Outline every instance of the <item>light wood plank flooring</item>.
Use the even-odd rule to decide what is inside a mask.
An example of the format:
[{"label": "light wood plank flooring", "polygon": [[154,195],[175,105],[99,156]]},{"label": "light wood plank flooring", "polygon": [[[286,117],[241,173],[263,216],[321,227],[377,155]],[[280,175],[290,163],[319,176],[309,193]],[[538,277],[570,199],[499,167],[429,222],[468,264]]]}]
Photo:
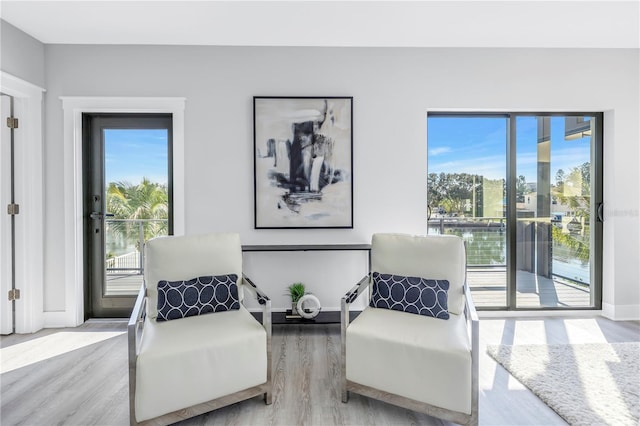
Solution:
[{"label": "light wood plank flooring", "polygon": [[[128,386],[125,323],[95,320],[73,329],[49,329],[30,335],[3,336],[0,340],[1,398],[0,422],[3,426],[18,425],[128,425]],[[182,422],[186,425],[390,425],[445,425],[449,423],[353,394],[348,404],[341,403],[339,391],[340,361],[340,333],[338,324],[316,325],[312,324],[292,325],[273,325],[274,404],[266,407],[259,397]],[[597,317],[591,318],[481,319],[480,396],[480,423],[484,425],[563,425],[562,419],[485,354],[486,344],[572,343],[640,341],[640,322],[615,322]]]}]

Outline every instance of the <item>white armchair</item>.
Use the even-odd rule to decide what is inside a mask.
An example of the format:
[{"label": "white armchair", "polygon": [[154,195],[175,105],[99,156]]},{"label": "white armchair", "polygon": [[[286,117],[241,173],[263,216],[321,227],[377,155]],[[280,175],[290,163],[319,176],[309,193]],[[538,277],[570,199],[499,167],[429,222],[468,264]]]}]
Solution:
[{"label": "white armchair", "polygon": [[[231,233],[220,233],[199,236],[161,237],[150,240],[145,246],[144,282],[128,323],[130,424],[169,424],[262,394],[266,403],[271,404],[271,301],[242,272],[242,252],[239,235]],[[263,321],[261,325],[242,304],[247,293],[254,296],[263,307]]]},{"label": "white armchair", "polygon": [[[400,234],[376,234],[372,236],[371,257],[371,271],[342,298],[341,314],[342,332],[342,399],[346,404],[350,391],[460,424],[473,425],[478,424],[478,347],[479,323],[466,281],[466,257],[464,243],[458,236],[412,236]],[[349,305],[366,291],[375,307],[370,304],[349,324]]]}]

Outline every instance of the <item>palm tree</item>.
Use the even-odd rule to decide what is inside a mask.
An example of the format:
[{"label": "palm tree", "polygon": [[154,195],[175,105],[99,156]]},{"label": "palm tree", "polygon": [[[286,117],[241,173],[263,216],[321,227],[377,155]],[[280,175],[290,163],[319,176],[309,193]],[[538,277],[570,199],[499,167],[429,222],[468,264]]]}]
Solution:
[{"label": "palm tree", "polygon": [[[144,236],[145,241],[159,235],[166,235],[168,231],[168,193],[166,185],[152,182],[145,177],[138,185],[133,185],[128,182],[110,182],[107,189],[106,203],[107,211],[114,215],[114,219],[154,219],[156,220],[143,222]],[[114,230],[129,238],[137,240],[139,231],[138,224],[127,222],[123,222]]]}]

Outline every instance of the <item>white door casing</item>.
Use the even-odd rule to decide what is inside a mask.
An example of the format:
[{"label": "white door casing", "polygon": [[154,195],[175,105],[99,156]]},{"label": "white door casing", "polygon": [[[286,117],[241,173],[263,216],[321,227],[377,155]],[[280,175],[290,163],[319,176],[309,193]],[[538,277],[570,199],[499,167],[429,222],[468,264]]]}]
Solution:
[{"label": "white door casing", "polygon": [[[44,283],[44,178],[43,174],[44,150],[42,129],[43,89],[5,72],[0,71],[0,91],[14,98],[14,117],[19,118],[19,128],[14,130],[15,145],[14,160],[15,184],[15,200],[19,206],[19,213],[15,218],[16,245],[15,250],[15,274],[16,288],[20,290],[20,299],[16,301],[15,333],[30,333],[40,330],[44,325],[43,301]],[[1,167],[0,176],[2,180],[2,203],[0,207],[2,215],[2,247],[0,254],[2,289],[0,296],[4,302],[8,296],[6,287],[12,285],[5,282],[11,279],[10,271],[5,270],[11,263],[10,245],[6,245],[5,241],[10,239],[5,223],[7,210],[6,195],[10,173],[3,159]],[[1,157],[5,158],[5,150],[3,146]]]},{"label": "white door casing", "polygon": [[47,314],[47,327],[78,326],[84,322],[83,242],[82,171],[82,113],[171,113],[173,118],[173,193],[174,235],[183,235],[185,231],[184,168],[184,112],[186,99],[182,97],[73,97],[61,96],[64,116],[64,228],[65,240],[64,244],[65,258],[65,312]]}]

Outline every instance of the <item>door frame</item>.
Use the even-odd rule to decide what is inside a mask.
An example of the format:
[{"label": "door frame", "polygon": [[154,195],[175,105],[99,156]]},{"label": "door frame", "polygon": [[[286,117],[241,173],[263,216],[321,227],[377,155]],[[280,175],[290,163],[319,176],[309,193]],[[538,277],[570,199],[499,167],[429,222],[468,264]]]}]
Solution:
[{"label": "door frame", "polygon": [[[479,110],[442,108],[444,109],[428,109],[425,122],[428,131],[428,120],[430,116],[500,117],[507,119],[506,174],[506,188],[507,210],[505,218],[507,222],[506,259],[507,278],[505,306],[501,306],[481,308],[483,314],[494,312],[505,314],[512,312],[526,313],[548,312],[559,313],[584,312],[602,312],[604,304],[603,298],[604,278],[603,274],[604,246],[603,238],[604,224],[602,219],[597,213],[598,206],[604,203],[603,187],[604,183],[604,143],[605,113],[597,109],[587,110],[580,108],[565,110],[550,109],[543,112],[534,110],[513,108],[496,110],[480,109]],[[593,175],[591,185],[592,196],[591,207],[594,218],[593,240],[595,248],[599,255],[590,264],[591,282],[593,286],[590,292],[590,306],[584,307],[518,307],[516,297],[516,270],[515,266],[516,226],[516,189],[515,182],[516,176],[514,172],[517,160],[516,155],[516,121],[518,117],[528,116],[533,117],[554,117],[581,116],[581,115],[597,117],[597,124],[591,145],[591,156],[593,167]]]},{"label": "door frame", "polygon": [[[14,98],[14,116],[19,119],[19,128],[15,130],[16,145],[14,162],[15,166],[15,187],[16,201],[20,206],[20,212],[16,217],[15,231],[18,236],[16,240],[15,261],[16,286],[21,292],[21,298],[16,301],[15,333],[31,333],[42,329],[45,323],[43,303],[44,295],[44,150],[42,126],[44,89],[0,70],[0,91]],[[5,253],[1,253],[3,265],[7,259]],[[6,213],[6,206],[0,206],[2,213]],[[6,171],[1,170],[2,177]]]},{"label": "door frame", "polygon": [[57,320],[62,323],[49,326],[78,326],[84,322],[84,270],[83,206],[82,121],[82,113],[171,113],[173,120],[173,190],[174,235],[185,235],[184,136],[184,112],[186,99],[182,97],[72,97],[62,96],[64,119],[64,226],[65,240],[64,244],[65,258],[65,310]]},{"label": "door frame", "polygon": [[[168,205],[167,230],[169,235],[173,235],[173,196],[172,171],[173,167],[172,148],[172,115],[165,113],[143,114],[135,113],[117,114],[92,113],[83,115],[83,153],[84,169],[83,186],[84,190],[85,246],[84,266],[85,270],[85,313],[85,320],[92,318],[108,318],[129,316],[138,292],[127,295],[104,295],[108,280],[105,274],[106,261],[105,255],[106,231],[105,220],[108,213],[107,198],[104,198],[109,183],[104,180],[106,169],[105,135],[103,129],[123,130],[163,129],[168,131],[165,149],[167,156],[167,197]],[[90,213],[96,211],[103,215],[99,225],[89,217]],[[100,195],[99,202],[93,199],[96,194]]]}]

